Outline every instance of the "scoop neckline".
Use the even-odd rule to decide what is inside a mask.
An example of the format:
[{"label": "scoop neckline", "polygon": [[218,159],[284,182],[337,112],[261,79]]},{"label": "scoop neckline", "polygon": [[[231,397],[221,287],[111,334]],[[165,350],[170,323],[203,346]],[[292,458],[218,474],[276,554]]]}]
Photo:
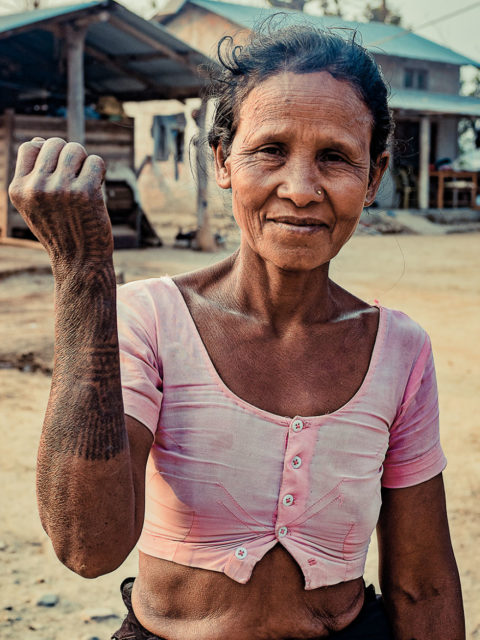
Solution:
[{"label": "scoop neckline", "polygon": [[170,284],[178,296],[192,330],[192,334],[199,347],[200,352],[207,367],[218,388],[228,397],[238,405],[250,412],[267,419],[272,422],[290,424],[292,420],[300,418],[311,423],[324,421],[348,410],[359,401],[366,392],[373,376],[380,357],[385,335],[387,315],[386,308],[376,302],[373,306],[379,309],[379,316],[377,330],[367,370],[360,386],[348,401],[333,412],[310,416],[296,414],[292,417],[274,413],[256,406],[234,393],[225,383],[216,368],[210,356],[193,317],[180,289],[171,276],[163,276],[162,279]]}]

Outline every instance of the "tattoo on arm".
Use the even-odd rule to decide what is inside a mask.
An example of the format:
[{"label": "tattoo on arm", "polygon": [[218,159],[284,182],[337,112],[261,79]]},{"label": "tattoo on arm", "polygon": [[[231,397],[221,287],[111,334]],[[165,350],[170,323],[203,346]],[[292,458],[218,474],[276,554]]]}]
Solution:
[{"label": "tattoo on arm", "polygon": [[44,441],[57,453],[73,455],[88,460],[108,460],[124,450],[128,444],[124,421],[121,390],[116,315],[115,286],[113,269],[111,273],[100,272],[90,276],[82,277],[65,291],[59,291],[57,297],[56,350],[52,388],[45,423]]}]

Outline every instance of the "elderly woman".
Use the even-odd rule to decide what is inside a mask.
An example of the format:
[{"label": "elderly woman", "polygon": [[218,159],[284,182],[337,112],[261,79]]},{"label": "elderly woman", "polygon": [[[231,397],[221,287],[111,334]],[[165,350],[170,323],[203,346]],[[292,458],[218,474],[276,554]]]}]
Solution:
[{"label": "elderly woman", "polygon": [[[372,58],[358,43],[303,25],[254,36],[248,44],[220,54],[223,71],[217,87],[217,109],[210,135],[218,186],[232,191],[234,216],[241,230],[241,247],[225,261],[194,273],[130,283],[121,288],[118,341],[111,231],[101,194],[103,162],[76,144],[38,138],[22,146],[10,195],[50,255],[55,278],[56,346],[52,389],[39,450],[38,491],[41,519],[60,560],[80,575],[91,578],[117,569],[139,540],[139,576],[122,584],[129,615],[114,638],[185,640],[275,640],[335,637],[340,639],[459,640],[465,637],[459,579],[449,537],[441,473],[446,463],[439,443],[436,383],[429,339],[424,330],[402,313],[365,303],[329,279],[329,263],[353,234],[363,208],[373,202],[388,163],[387,141],[391,128],[386,87]],[[362,579],[370,535],[378,527],[381,598]]]}]

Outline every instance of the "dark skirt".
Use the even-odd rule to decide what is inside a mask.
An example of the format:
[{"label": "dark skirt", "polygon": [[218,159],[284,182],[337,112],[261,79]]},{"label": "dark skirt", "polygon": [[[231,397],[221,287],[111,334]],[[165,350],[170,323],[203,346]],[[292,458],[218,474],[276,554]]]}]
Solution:
[{"label": "dark skirt", "polygon": [[[357,618],[347,627],[338,633],[334,633],[328,636],[340,640],[392,640],[393,638],[383,604],[381,596],[375,594],[375,589],[373,585],[369,585],[365,590],[365,602]],[[113,634],[112,640],[166,640],[146,630],[137,619],[132,609],[131,596],[134,578],[127,578],[122,582],[121,589],[122,597],[128,612],[119,630]]]}]

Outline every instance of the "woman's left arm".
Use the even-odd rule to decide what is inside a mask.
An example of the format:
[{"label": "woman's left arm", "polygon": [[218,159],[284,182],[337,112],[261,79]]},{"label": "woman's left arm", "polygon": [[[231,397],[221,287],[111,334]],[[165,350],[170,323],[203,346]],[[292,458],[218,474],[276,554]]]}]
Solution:
[{"label": "woman's left arm", "polygon": [[445,496],[442,473],[429,480],[414,486],[398,489],[382,488],[382,505],[377,530],[380,562],[379,569],[380,586],[395,640],[465,640],[465,626],[460,581],[450,538],[445,501]]}]

